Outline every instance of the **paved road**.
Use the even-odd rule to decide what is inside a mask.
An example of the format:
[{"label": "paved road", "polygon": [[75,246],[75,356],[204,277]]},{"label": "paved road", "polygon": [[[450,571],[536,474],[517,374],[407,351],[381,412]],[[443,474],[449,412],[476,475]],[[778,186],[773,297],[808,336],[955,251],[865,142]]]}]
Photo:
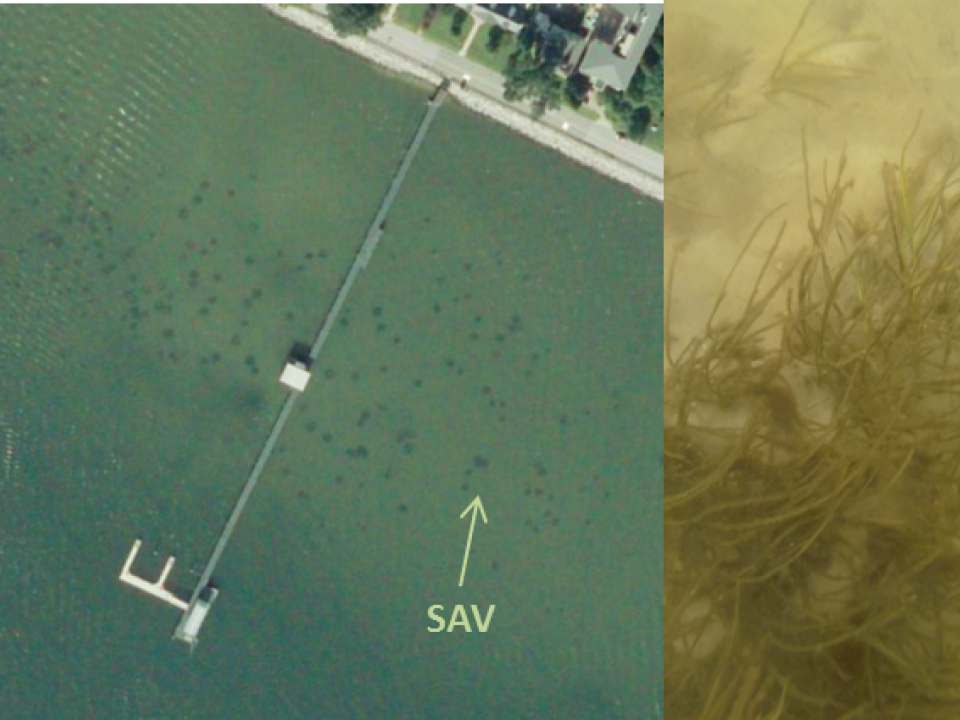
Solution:
[{"label": "paved road", "polygon": [[[505,104],[516,105],[503,100],[503,79],[501,75],[390,22],[386,22],[381,28],[369,34],[368,38],[390,48],[394,51],[453,79],[469,75],[469,86],[476,91]],[[566,107],[549,113],[540,120],[544,123],[602,151],[662,181],[664,177],[663,155],[647,147],[619,138],[608,124],[592,121]],[[324,5],[316,4],[311,6],[322,13],[326,9]]]}]

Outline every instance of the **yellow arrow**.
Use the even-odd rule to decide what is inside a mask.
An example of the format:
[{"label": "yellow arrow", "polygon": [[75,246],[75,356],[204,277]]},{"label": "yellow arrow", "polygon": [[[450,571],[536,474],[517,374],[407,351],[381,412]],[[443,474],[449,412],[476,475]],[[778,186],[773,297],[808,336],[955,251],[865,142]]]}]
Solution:
[{"label": "yellow arrow", "polygon": [[485,524],[488,523],[479,494],[465,510],[461,515],[461,519],[473,510],[471,521],[470,529],[462,566],[459,586],[462,587],[467,566],[474,528],[477,512],[478,509]]}]

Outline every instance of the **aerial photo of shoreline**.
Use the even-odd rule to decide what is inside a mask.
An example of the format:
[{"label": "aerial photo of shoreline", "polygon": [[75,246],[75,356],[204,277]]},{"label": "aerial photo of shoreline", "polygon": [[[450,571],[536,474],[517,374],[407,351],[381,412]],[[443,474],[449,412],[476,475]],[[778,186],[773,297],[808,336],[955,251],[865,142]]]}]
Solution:
[{"label": "aerial photo of shoreline", "polygon": [[0,716],[5,720],[543,719],[633,720],[663,717],[663,204],[663,5],[328,5],[314,6],[0,6]]}]

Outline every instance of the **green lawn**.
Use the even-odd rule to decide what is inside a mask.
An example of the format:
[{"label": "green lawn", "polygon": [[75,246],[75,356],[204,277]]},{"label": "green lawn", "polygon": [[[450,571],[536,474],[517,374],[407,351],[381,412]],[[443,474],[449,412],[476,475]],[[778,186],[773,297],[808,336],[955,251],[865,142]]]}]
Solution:
[{"label": "green lawn", "polygon": [[600,114],[592,108],[582,104],[579,108],[575,108],[576,112],[588,119],[592,121],[596,121],[600,119]]},{"label": "green lawn", "polygon": [[393,21],[399,25],[411,31],[417,32],[420,28],[423,18],[428,6],[427,4],[400,4],[397,9],[394,16]]},{"label": "green lawn", "polygon": [[662,119],[658,125],[658,129],[654,132],[648,132],[643,142],[644,145],[662,153],[664,150],[663,125]]},{"label": "green lawn", "polygon": [[453,6],[441,5],[434,17],[429,28],[425,31],[424,36],[436,43],[454,51],[459,51],[469,34],[475,22],[473,18],[468,16],[462,24],[459,35],[454,35],[452,28],[454,18],[456,13]]},{"label": "green lawn", "polygon": [[570,110],[591,121],[598,121],[602,115],[593,108],[584,103],[579,106],[572,104],[565,94],[562,99],[561,107]]},{"label": "green lawn", "polygon": [[[462,25],[459,35],[454,35],[452,28],[456,10],[451,5],[441,5],[436,12],[429,27],[422,35],[429,40],[454,51],[459,51],[470,32],[474,22],[473,18],[468,16]],[[414,32],[419,32],[423,23],[424,16],[429,6],[425,4],[403,4],[398,7],[394,16],[394,22],[403,27]]]},{"label": "green lawn", "polygon": [[506,33],[499,48],[496,52],[490,52],[487,48],[487,43],[492,25],[483,25],[478,32],[467,54],[468,58],[498,72],[502,72],[506,69],[510,56],[516,48],[517,44],[516,37],[512,34]]}]

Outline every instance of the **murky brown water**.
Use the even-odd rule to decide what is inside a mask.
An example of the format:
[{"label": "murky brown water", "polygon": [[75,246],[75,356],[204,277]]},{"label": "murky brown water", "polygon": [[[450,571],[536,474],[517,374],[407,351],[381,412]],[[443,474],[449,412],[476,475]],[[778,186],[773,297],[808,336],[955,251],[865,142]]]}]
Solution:
[{"label": "murky brown water", "polygon": [[955,508],[958,489],[954,443],[960,423],[954,355],[957,256],[956,193],[948,175],[958,158],[960,6],[935,0],[910,6],[863,2],[712,2],[689,0],[671,9],[668,31],[666,258],[676,267],[668,317],[666,452],[666,692],[668,717],[923,718],[956,717],[960,545]]},{"label": "murky brown water", "polygon": [[[725,275],[750,232],[768,211],[783,205],[775,220],[787,220],[786,249],[805,247],[807,209],[800,132],[805,129],[813,181],[818,186],[824,162],[835,165],[846,149],[848,174],[857,183],[844,205],[848,211],[871,213],[882,203],[880,172],[882,162],[896,162],[914,126],[921,120],[912,148],[915,155],[945,139],[957,147],[960,97],[960,9],[953,2],[926,1],[907,12],[898,4],[851,1],[814,4],[797,32],[806,4],[788,1],[766,3],[688,0],[671,9],[670,46],[672,58],[667,71],[667,96],[672,122],[667,130],[668,205],[666,243],[669,254],[684,248],[681,272],[698,280],[678,293],[674,332],[688,333],[701,326]],[[760,267],[770,243],[763,238],[744,266],[748,275]],[[771,82],[781,56],[785,57],[778,82]]]}]

